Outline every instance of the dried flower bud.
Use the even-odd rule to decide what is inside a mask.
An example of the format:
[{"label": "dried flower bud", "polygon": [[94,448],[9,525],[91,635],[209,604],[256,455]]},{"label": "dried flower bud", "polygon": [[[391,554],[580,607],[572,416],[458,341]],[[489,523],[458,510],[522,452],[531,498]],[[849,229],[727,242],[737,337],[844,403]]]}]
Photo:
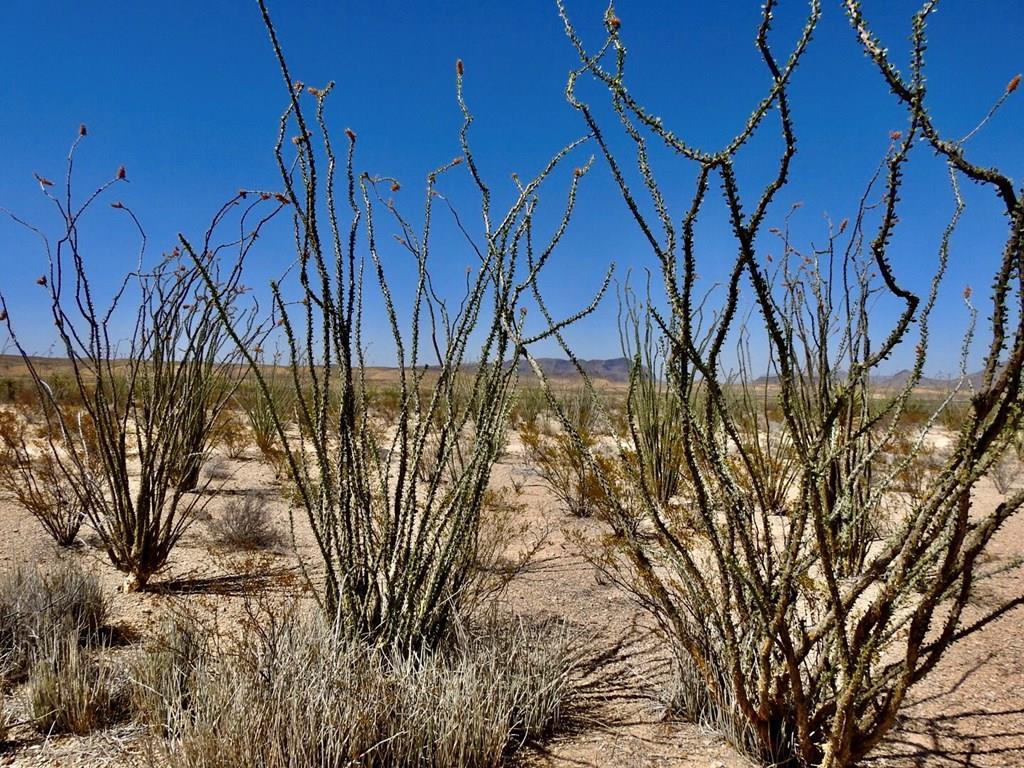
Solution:
[{"label": "dried flower bud", "polygon": [[296,93],[300,93],[306,85],[301,81],[296,80],[293,84],[293,87]]},{"label": "dried flower bud", "polygon": [[320,90],[312,86],[307,88],[307,92],[311,95],[315,97],[319,97],[321,93]]},{"label": "dried flower bud", "polygon": [[118,201],[111,203],[111,207],[117,209],[123,209],[124,207],[123,203],[119,201]]},{"label": "dried flower bud", "polygon": [[462,58],[456,60],[456,71],[458,76],[461,77],[464,75],[464,64]]},{"label": "dried flower bud", "polygon": [[890,132],[889,136],[892,141],[899,141],[902,137],[902,131],[893,131]]},{"label": "dried flower bud", "polygon": [[397,192],[401,189],[401,185],[397,182],[394,182],[391,186],[390,188],[391,192]]},{"label": "dried flower bud", "polygon": [[351,143],[356,141],[356,133],[350,128],[345,128],[345,134]]},{"label": "dried flower bud", "polygon": [[584,172],[582,168],[578,167],[573,170],[573,175],[578,178],[582,176]]},{"label": "dried flower bud", "polygon": [[839,234],[843,233],[847,227],[849,223],[849,218],[844,218],[840,224],[839,230]]},{"label": "dried flower bud", "polygon": [[1008,94],[1014,92],[1019,86],[1021,82],[1022,78],[1022,74],[1016,74],[1009,82],[1006,88],[1006,93]]},{"label": "dried flower bud", "polygon": [[964,287],[963,293],[963,297],[965,301],[970,299],[972,294],[972,289],[970,285]]},{"label": "dried flower bud", "polygon": [[459,157],[454,158],[451,164],[454,166],[460,165],[463,161],[463,159],[460,155]]},{"label": "dried flower bud", "polygon": [[83,137],[87,135],[87,127],[85,123],[81,123],[79,127],[79,132],[78,132],[80,137]]},{"label": "dried flower bud", "polygon": [[271,195],[269,193],[265,192],[261,192],[260,195],[260,199],[265,201],[270,199]]},{"label": "dried flower bud", "polygon": [[282,204],[286,205],[290,202],[288,198],[284,195],[280,193],[274,193],[274,199],[278,202]]},{"label": "dried flower bud", "polygon": [[34,173],[34,176],[42,188],[53,186],[53,182],[37,173]]},{"label": "dried flower bud", "polygon": [[259,355],[263,353],[263,349],[260,345],[256,345],[253,350],[254,354]]},{"label": "dried flower bud", "polygon": [[617,16],[613,15],[609,15],[606,19],[606,23],[610,31],[617,31],[621,26],[621,20]]},{"label": "dried flower bud", "polygon": [[246,199],[248,194],[247,190],[243,189],[239,189],[238,193],[238,197],[242,199]]},{"label": "dried flower bud", "polygon": [[117,180],[126,180],[126,170],[123,165],[118,167],[117,174]]},{"label": "dried flower bud", "polygon": [[0,322],[5,322],[8,318],[8,314],[6,310],[4,310],[0,309]]},{"label": "dried flower bud", "polygon": [[48,280],[45,274],[39,277],[36,281],[37,284],[44,287],[48,285]]}]

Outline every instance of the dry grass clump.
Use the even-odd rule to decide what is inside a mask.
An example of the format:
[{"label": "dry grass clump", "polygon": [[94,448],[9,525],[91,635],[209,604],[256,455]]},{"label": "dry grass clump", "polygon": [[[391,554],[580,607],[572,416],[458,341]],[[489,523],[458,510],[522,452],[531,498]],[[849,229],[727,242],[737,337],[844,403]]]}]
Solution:
[{"label": "dry grass clump", "polygon": [[572,700],[576,652],[564,629],[493,621],[473,631],[462,631],[445,649],[429,654],[400,657],[346,640],[319,616],[292,617],[260,619],[241,641],[223,641],[190,620],[174,622],[156,650],[143,656],[136,667],[136,706],[143,720],[154,727],[155,750],[170,768],[341,766],[493,766],[523,741],[544,736],[558,724]]},{"label": "dry grass clump", "polygon": [[248,550],[270,549],[282,543],[282,535],[275,526],[265,499],[258,493],[248,493],[240,498],[232,498],[226,505],[220,516],[211,518],[206,524],[216,544],[224,548]]},{"label": "dry grass clump", "polygon": [[2,699],[0,699],[0,747],[7,741],[10,730],[13,725],[13,717],[11,713],[6,707]]},{"label": "dry grass clump", "polygon": [[73,629],[45,640],[46,652],[32,666],[25,686],[24,697],[34,728],[43,733],[69,733],[83,735],[118,720],[126,711],[125,690],[113,667],[99,660],[95,650],[82,648],[78,633]]},{"label": "dry grass clump", "polygon": [[0,680],[16,680],[25,673],[34,659],[46,652],[39,646],[48,639],[73,634],[77,641],[88,642],[96,638],[108,615],[108,605],[95,575],[84,571],[71,561],[65,560],[52,569],[17,568],[0,576]]}]

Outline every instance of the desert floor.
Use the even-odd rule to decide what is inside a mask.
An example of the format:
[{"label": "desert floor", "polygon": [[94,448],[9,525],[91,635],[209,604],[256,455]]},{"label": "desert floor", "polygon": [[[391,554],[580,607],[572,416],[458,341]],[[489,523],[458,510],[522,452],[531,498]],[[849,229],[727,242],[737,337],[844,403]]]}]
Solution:
[{"label": "desert floor", "polygon": [[[664,704],[668,663],[648,618],[618,589],[599,580],[593,567],[581,557],[577,537],[600,535],[599,523],[572,517],[559,510],[513,443],[494,475],[496,485],[520,481],[529,527],[522,540],[508,543],[512,551],[544,532],[544,542],[530,566],[511,585],[505,599],[512,609],[534,618],[556,617],[568,622],[593,661],[583,673],[583,700],[565,732],[542,746],[529,746],[519,754],[523,765],[564,768],[575,766],[649,768],[673,766],[740,768],[752,766],[718,735],[668,716]],[[911,693],[914,703],[871,765],[904,768],[915,766],[990,768],[1024,765],[1024,610],[1017,610],[955,647],[937,670]],[[204,523],[196,523],[173,553],[168,569],[157,578],[154,592],[125,595],[116,591],[123,577],[113,569],[87,528],[83,529],[84,544],[68,554],[96,571],[112,598],[115,627],[131,644],[145,639],[165,612],[184,602],[216,617],[219,624],[229,628],[237,617],[243,593],[252,589],[271,590],[286,599],[302,599],[295,552],[315,560],[309,531],[297,517],[296,551],[289,546],[269,555],[249,556],[214,549]],[[133,726],[125,725],[84,738],[68,737],[46,739],[22,727],[13,746],[0,753],[0,766],[117,766],[147,763]],[[8,499],[0,499],[0,571],[21,564],[46,563],[59,555],[36,521]],[[283,532],[288,530],[288,513],[271,470],[252,452],[241,460],[226,463],[230,475],[211,495],[207,511],[214,516],[231,495],[255,490],[266,494]],[[1024,553],[1024,516],[1018,515],[1000,532],[991,556],[1009,565]],[[1015,564],[1007,573],[981,586],[980,603],[1024,593],[1024,569]],[[978,491],[977,505],[998,504],[999,494],[986,481]]]}]

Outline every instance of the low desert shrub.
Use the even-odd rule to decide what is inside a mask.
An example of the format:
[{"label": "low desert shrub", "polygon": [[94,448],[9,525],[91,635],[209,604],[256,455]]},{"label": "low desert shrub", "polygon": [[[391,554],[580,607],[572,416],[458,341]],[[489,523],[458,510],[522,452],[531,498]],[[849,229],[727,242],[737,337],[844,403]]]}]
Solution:
[{"label": "low desert shrub", "polygon": [[32,514],[59,546],[67,547],[74,543],[86,514],[79,497],[61,469],[59,455],[52,450],[52,444],[37,445],[31,440],[27,423],[20,413],[6,410],[0,413],[0,489],[10,494],[18,504]]},{"label": "low desert shrub", "polygon": [[14,724],[14,717],[12,713],[8,708],[2,696],[0,696],[0,748],[7,741],[10,731]]},{"label": "low desert shrub", "polygon": [[568,431],[547,431],[537,421],[524,423],[519,431],[528,464],[534,469],[547,488],[570,514],[577,517],[588,517],[600,511],[606,501],[606,495],[598,476],[599,470],[611,471],[613,462],[600,446],[597,430],[596,396],[577,389],[558,398],[558,405],[576,437]]},{"label": "low desert shrub", "polygon": [[251,430],[252,438],[265,460],[279,473],[284,469],[285,454],[274,421],[274,413],[280,413],[286,421],[291,419],[294,406],[294,400],[289,390],[276,378],[276,369],[266,377],[266,390],[253,383],[249,383],[240,389],[236,399],[245,415]]},{"label": "low desert shrub", "polygon": [[78,632],[65,632],[56,634],[42,643],[41,651],[31,667],[23,692],[27,710],[35,728],[42,733],[68,733],[83,735],[120,719],[126,712],[126,704],[124,682],[119,679],[113,667],[97,658],[97,649],[86,649],[81,646]]},{"label": "low desert shrub", "polygon": [[577,644],[562,627],[492,621],[477,629],[459,632],[446,647],[425,655],[395,656],[348,641],[320,616],[291,616],[273,621],[264,619],[240,640],[221,639],[211,634],[189,635],[184,644],[180,628],[174,630],[158,660],[143,662],[147,677],[133,681],[145,692],[144,721],[153,727],[155,750],[169,768],[293,768],[310,765],[401,768],[405,766],[455,768],[499,765],[504,755],[525,741],[542,738],[556,728],[573,704]]},{"label": "low desert shrub", "polygon": [[530,425],[535,425],[539,419],[547,413],[548,405],[543,389],[536,386],[521,386],[517,392],[510,414],[510,423],[515,429]]},{"label": "low desert shrub", "polygon": [[989,477],[998,493],[1005,496],[1009,494],[1013,488],[1021,470],[1020,462],[1015,460],[1012,452],[1008,451],[1001,456],[992,466],[989,472]]},{"label": "low desert shrub", "polygon": [[212,632],[201,624],[194,612],[183,610],[165,616],[156,637],[131,658],[128,672],[130,680],[128,694],[129,708],[137,718],[156,729],[160,735],[165,734],[169,723],[168,718],[171,711],[179,713],[188,709],[192,698],[192,689],[197,679],[199,664],[208,660],[211,649]]},{"label": "low desert shrub", "polygon": [[239,497],[233,497],[226,503],[222,512],[208,520],[207,526],[215,543],[224,548],[247,550],[269,549],[282,544],[282,535],[273,522],[271,510],[262,494],[251,492]]},{"label": "low desert shrub", "polygon": [[73,634],[81,642],[87,644],[95,640],[107,620],[108,604],[95,575],[85,571],[68,559],[49,569],[19,567],[0,575],[0,679],[16,679],[24,674],[38,650],[39,644],[47,639]]},{"label": "low desert shrub", "polygon": [[236,412],[232,410],[225,409],[220,416],[215,424],[211,439],[214,444],[221,446],[229,459],[236,460],[242,458],[252,441],[250,433]]}]

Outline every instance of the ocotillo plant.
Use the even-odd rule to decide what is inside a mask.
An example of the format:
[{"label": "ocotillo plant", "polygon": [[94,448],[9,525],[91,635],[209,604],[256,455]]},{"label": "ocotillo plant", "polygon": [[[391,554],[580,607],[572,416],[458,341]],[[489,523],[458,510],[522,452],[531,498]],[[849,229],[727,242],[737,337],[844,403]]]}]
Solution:
[{"label": "ocotillo plant", "polygon": [[[538,187],[579,141],[566,147],[529,183],[517,185],[513,204],[498,214],[467,141],[472,117],[463,98],[463,63],[457,62],[456,94],[465,118],[460,136],[463,155],[427,175],[423,230],[417,232],[385,195],[399,191],[398,181],[355,172],[356,133],[348,129],[344,157],[338,158],[325,113],[332,86],[307,88],[292,77],[265,3],[259,4],[291,99],[282,117],[276,152],[287,200],[293,209],[301,299],[290,305],[280,284],[271,285],[292,375],[299,436],[288,431],[290,415],[277,411],[273,416],[300,502],[318,545],[325,575],[324,608],[348,637],[403,652],[433,646],[444,637],[473,573],[481,504],[493,464],[500,452],[517,376],[515,361],[524,339],[518,305],[545,265],[569,222],[584,167],[573,174],[561,222],[545,247],[533,250],[533,225]],[[396,422],[380,447],[371,427],[363,326],[365,270],[378,290],[393,341],[399,394]],[[430,273],[434,219],[438,205],[464,235],[472,260],[459,306],[451,307],[437,292]],[[402,313],[393,296],[379,239],[381,208],[392,218],[398,242],[415,263],[415,285]],[[480,195],[482,228],[474,238],[437,187],[440,179],[455,168],[467,170]],[[269,384],[250,354],[254,376],[271,404]],[[341,172],[344,198],[335,197],[336,174]],[[286,157],[285,144],[294,146],[294,157]]]},{"label": "ocotillo plant", "polygon": [[[926,23],[937,3],[925,2],[913,18],[910,69],[899,72],[853,0],[844,3],[858,40],[907,114],[907,126],[891,135],[891,145],[856,216],[830,231],[827,246],[800,259],[787,244],[783,272],[766,257],[759,240],[778,192],[787,184],[797,141],[791,116],[790,80],[811,39],[821,8],[812,0],[807,21],[786,61],[777,59],[769,40],[775,1],[767,0],[756,42],[772,84],[733,139],[713,151],[691,145],[636,99],[627,85],[623,22],[609,8],[604,45],[591,54],[562,8],[567,33],[581,60],[566,89],[569,100],[592,132],[608,167],[660,268],[664,292],[650,313],[669,349],[666,375],[679,401],[687,491],[686,527],[654,502],[645,511],[651,535],[638,537],[625,521],[616,525],[615,549],[600,561],[655,615],[678,660],[681,703],[731,732],[735,741],[773,766],[852,766],[873,750],[893,727],[910,689],[937,665],[951,646],[1024,603],[1022,595],[983,609],[969,604],[993,536],[1024,501],[1018,491],[991,509],[972,508],[971,493],[1019,428],[1024,354],[1024,205],[1011,180],[998,169],[973,163],[964,140],[950,139],[933,120],[925,88]],[[895,465],[881,454],[902,436],[901,418],[929,355],[929,322],[951,254],[951,240],[965,205],[958,184],[966,178],[994,191],[1007,216],[1005,248],[993,259],[991,322],[980,385],[972,393],[971,408],[933,480],[919,495],[901,493],[897,476],[921,455],[938,413],[925,420]],[[891,251],[907,166],[918,147],[928,147],[949,164],[951,218],[941,235],[933,278],[923,294],[912,290]],[[714,312],[701,313],[696,225],[705,214],[713,181],[720,184],[736,250]],[[729,383],[727,352],[745,331],[764,339],[770,361],[772,398],[750,397],[751,380]],[[782,141],[775,173],[751,196],[735,172],[737,156],[776,117]],[[674,219],[653,167],[648,141],[661,143],[694,169],[697,184],[688,206]],[[585,76],[604,86],[635,163],[637,184],[598,114],[576,87]],[[788,444],[796,478],[783,494],[757,455],[766,424]],[[870,391],[871,377],[897,348],[914,350],[910,376],[900,391],[886,395]],[[887,328],[867,308],[882,293],[900,308]],[[964,372],[974,330],[974,306],[967,290],[968,321],[962,359]],[[1015,77],[980,128],[1021,81]],[[744,301],[761,322],[756,328],[745,320]],[[761,414],[751,421],[750,405],[759,403]]]},{"label": "ocotillo plant", "polygon": [[[210,303],[200,271],[176,249],[152,268],[144,269],[145,233],[130,207],[117,200],[110,206],[128,217],[140,238],[137,267],[118,284],[108,305],[104,306],[89,276],[78,231],[83,217],[127,176],[123,168],[81,201],[74,198],[72,181],[75,153],[85,133],[84,125],[69,154],[64,195],[51,194],[52,181],[39,177],[40,188],[57,209],[64,227],[55,243],[40,230],[30,227],[41,238],[47,258],[47,271],[36,281],[47,298],[62,353],[67,357],[77,408],[69,410],[16,336],[2,294],[0,300],[9,333],[32,378],[48,427],[49,451],[116,567],[127,574],[125,590],[141,589],[161,567],[203,503],[201,496],[189,494],[206,440],[245,368],[237,365],[237,353],[228,345],[219,314],[225,310],[234,317],[237,338],[254,345],[265,331],[256,323],[256,309],[236,310],[243,261],[270,213],[253,222],[253,209],[268,210],[262,199],[249,200],[237,219],[232,212],[248,197],[243,191],[216,213],[198,251],[204,274],[219,286],[220,307]],[[225,243],[215,240],[221,226],[240,225],[241,236]],[[229,249],[235,261],[223,276],[220,272],[220,255]],[[123,311],[128,320],[128,339],[117,339]]]}]

